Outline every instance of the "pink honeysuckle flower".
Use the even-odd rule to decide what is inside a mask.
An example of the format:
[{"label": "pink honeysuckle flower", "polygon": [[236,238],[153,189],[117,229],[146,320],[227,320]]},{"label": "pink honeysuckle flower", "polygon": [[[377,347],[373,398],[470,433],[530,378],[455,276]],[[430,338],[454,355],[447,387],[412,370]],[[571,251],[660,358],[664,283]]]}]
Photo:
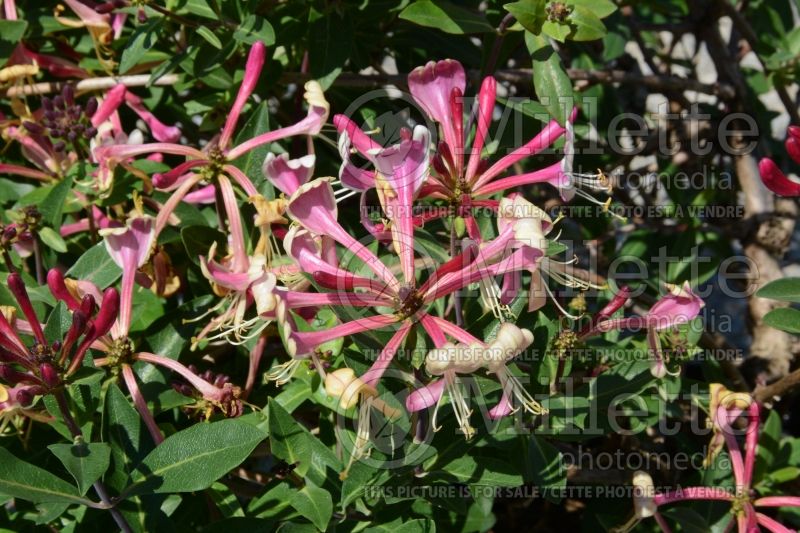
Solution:
[{"label": "pink honeysuckle flower", "polygon": [[[774,533],[782,533],[792,531],[774,519],[758,511],[759,508],[782,507],[800,507],[800,496],[771,496],[759,497],[753,493],[753,475],[758,443],[758,431],[760,420],[760,407],[748,395],[741,393],[732,393],[716,383],[712,388],[711,407],[717,410],[710,413],[713,428],[722,435],[730,457],[735,484],[734,491],[719,487],[687,487],[656,494],[651,477],[646,472],[637,472],[634,477],[635,489],[635,515],[621,530],[628,531],[644,518],[655,517],[664,532],[671,531],[665,520],[658,512],[659,507],[683,501],[711,500],[730,502],[733,516],[725,530],[729,530],[736,524],[740,533],[760,532],[759,526]],[[749,421],[746,430],[744,456],[737,440],[732,424],[745,411]]]},{"label": "pink honeysuckle flower", "polygon": [[795,163],[800,164],[800,126],[792,125],[787,128],[787,136],[785,142],[785,147],[787,152]]},{"label": "pink honeysuckle flower", "polygon": [[[284,241],[284,248],[304,272],[310,273],[319,286],[337,291],[332,294],[298,296],[287,293],[280,294],[276,317],[283,341],[291,360],[272,371],[271,378],[282,383],[288,380],[301,361],[309,359],[316,364],[316,348],[324,343],[369,330],[391,327],[396,328],[391,340],[371,368],[363,377],[365,382],[372,386],[376,384],[413,326],[420,325],[438,347],[445,346],[448,336],[460,343],[478,341],[463,329],[431,314],[430,304],[439,298],[446,297],[467,285],[518,269],[534,270],[543,252],[530,244],[531,226],[520,219],[519,224],[507,223],[496,239],[470,248],[442,265],[420,284],[410,279],[400,284],[390,268],[368,248],[357,241],[338,223],[335,198],[329,178],[321,178],[301,186],[287,203],[287,214],[304,228],[290,228]],[[378,314],[355,319],[321,331],[299,331],[289,309],[302,303],[330,304],[337,303],[352,307],[374,307]],[[348,262],[324,251],[324,244],[328,239],[333,240],[349,253],[359,258],[368,274],[347,271]],[[420,390],[411,400],[422,407],[425,398],[438,400],[441,395],[431,394],[430,390],[442,390],[437,384]],[[470,434],[466,412],[460,401],[458,415],[465,434]],[[506,384],[512,382],[503,368],[498,366],[491,369]],[[446,380],[450,385],[452,397],[459,398],[452,372]],[[411,209],[396,212],[409,217]],[[400,255],[396,246],[390,248]],[[507,387],[510,393],[513,388],[510,383]],[[459,366],[454,372],[465,369]]]},{"label": "pink honeysuckle flower", "polygon": [[143,266],[154,249],[155,241],[154,220],[149,216],[135,214],[129,218],[124,227],[111,227],[101,230],[100,234],[104,237],[104,244],[109,255],[122,270],[121,301],[120,318],[111,335],[116,338],[127,337],[131,319],[134,282],[137,270]]},{"label": "pink honeysuckle flower", "polygon": [[[201,182],[206,181],[218,187],[223,198],[236,199],[231,183],[231,179],[239,185],[249,197],[258,196],[258,192],[251,179],[231,163],[257,147],[289,137],[303,135],[317,135],[327,118],[329,106],[318,83],[312,80],[305,85],[305,98],[309,106],[308,115],[296,124],[260,135],[236,146],[230,145],[243,108],[256,86],[266,57],[266,48],[260,40],[250,48],[243,81],[233,105],[219,136],[202,150],[170,142],[153,143],[136,146],[120,145],[104,146],[94,150],[99,162],[98,179],[104,183],[109,183],[115,167],[122,161],[139,156],[159,153],[185,156],[187,160],[166,173],[153,175],[153,184],[157,189],[174,191],[158,214],[156,225],[157,235],[166,226],[176,206]],[[245,253],[243,249],[233,248],[237,271],[242,272],[247,269],[243,259]],[[238,206],[226,200],[225,205],[220,207],[228,216],[228,223],[232,220],[231,214],[235,210],[238,217]],[[236,244],[241,241],[235,237]]]},{"label": "pink honeysuckle flower", "polygon": [[688,323],[698,317],[705,304],[702,299],[693,292],[686,281],[683,286],[667,285],[669,293],[662,298],[643,316],[638,316],[623,318],[610,318],[598,321],[592,328],[582,334],[580,338],[583,339],[609,331],[626,329],[635,331],[646,329],[651,355],[651,373],[658,378],[664,377],[668,372],[661,347],[659,332],[679,325]]},{"label": "pink honeysuckle flower", "polygon": [[[491,76],[484,79],[479,92],[473,141],[470,148],[465,147],[465,119],[463,107],[463,96],[466,84],[464,69],[456,60],[444,60],[419,67],[409,74],[408,81],[412,95],[425,113],[441,127],[443,140],[438,147],[438,152],[432,159],[433,172],[428,177],[420,196],[446,200],[456,208],[445,213],[464,217],[470,236],[475,239],[479,238],[479,229],[471,214],[473,207],[480,207],[488,201],[485,197],[514,187],[535,183],[549,183],[558,188],[565,199],[569,201],[576,193],[595,202],[594,198],[581,190],[578,186],[596,190],[609,190],[609,180],[602,174],[578,174],[573,171],[574,148],[572,126],[575,116],[574,110],[565,129],[553,120],[535,138],[492,164],[481,157],[492,119],[496,97],[496,80]],[[375,172],[359,168],[349,161],[350,146],[370,161],[370,154],[380,147],[344,115],[336,115],[333,121],[340,134],[339,146],[343,161],[340,171],[340,178],[344,186],[356,190],[365,190],[376,186]],[[561,137],[566,130],[568,134],[563,160],[539,171],[500,179],[496,179],[513,165],[523,159],[540,153]]]},{"label": "pink honeysuckle flower", "polygon": [[[132,320],[133,288],[137,270],[144,265],[153,250],[155,242],[154,218],[135,212],[123,227],[109,228],[101,231],[109,255],[122,270],[121,292],[117,307],[103,314],[103,305],[95,323],[104,325],[105,329],[88,343],[84,342],[80,345],[81,357],[72,361],[68,372],[74,372],[79,367],[86,350],[90,347],[106,353],[106,357],[93,360],[96,366],[118,366],[135,406],[142,417],[153,439],[157,444],[163,441],[163,436],[150,411],[138,385],[132,364],[139,360],[155,364],[179,373],[195,387],[206,401],[217,406],[228,416],[237,416],[241,413],[238,388],[229,387],[218,387],[196,376],[181,363],[160,355],[136,351],[132,342],[128,337]],[[55,297],[65,302],[71,309],[75,307],[77,299],[73,292],[85,299],[100,291],[90,283],[68,285],[58,271],[52,271],[48,276],[48,283]]]},{"label": "pink honeysuckle flower", "polygon": [[512,403],[517,403],[534,415],[540,415],[547,412],[525,389],[519,381],[509,372],[507,365],[530,345],[534,339],[532,333],[509,322],[503,322],[494,339],[487,343],[473,337],[451,323],[435,317],[429,317],[442,331],[458,340],[458,344],[447,342],[428,353],[425,366],[429,374],[443,377],[413,391],[406,400],[406,408],[412,412],[435,405],[432,421],[435,431],[439,429],[436,425],[437,412],[446,389],[460,429],[468,439],[474,435],[474,430],[469,423],[470,410],[458,383],[458,374],[471,374],[481,368],[496,375],[502,387],[501,401],[488,412],[492,419],[504,417],[516,411]]},{"label": "pink honeysuckle flower", "polygon": [[759,170],[762,181],[768,189],[779,196],[792,197],[800,196],[800,183],[789,179],[771,159],[767,158],[762,158],[759,163]]}]

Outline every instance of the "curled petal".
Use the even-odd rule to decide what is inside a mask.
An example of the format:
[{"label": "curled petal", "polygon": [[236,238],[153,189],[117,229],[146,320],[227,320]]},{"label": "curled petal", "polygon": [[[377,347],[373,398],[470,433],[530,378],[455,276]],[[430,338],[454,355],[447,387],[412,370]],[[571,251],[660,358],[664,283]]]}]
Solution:
[{"label": "curled petal", "polygon": [[311,154],[295,159],[289,159],[287,154],[283,154],[276,156],[269,152],[264,162],[262,168],[265,177],[282,192],[288,195],[292,195],[299,187],[307,182],[311,176],[314,170],[315,156]]},{"label": "curled petal", "polygon": [[789,179],[770,158],[763,158],[759,163],[759,170],[762,181],[769,190],[778,195],[791,197],[800,196],[800,184]]}]

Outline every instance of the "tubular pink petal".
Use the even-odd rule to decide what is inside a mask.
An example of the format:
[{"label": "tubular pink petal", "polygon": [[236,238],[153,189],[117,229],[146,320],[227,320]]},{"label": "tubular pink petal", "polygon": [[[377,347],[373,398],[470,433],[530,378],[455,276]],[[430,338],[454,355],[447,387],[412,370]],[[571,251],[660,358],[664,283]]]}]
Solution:
[{"label": "tubular pink petal", "polygon": [[475,137],[472,144],[471,152],[465,177],[466,183],[471,183],[476,174],[481,158],[481,154],[484,144],[492,119],[496,98],[496,91],[497,83],[493,76],[488,76],[483,80],[478,97],[478,107]]},{"label": "tubular pink petal", "polygon": [[[298,344],[306,347],[309,351],[324,343],[344,337],[372,330],[378,330],[399,321],[395,315],[376,315],[362,318],[340,324],[332,327],[326,330],[305,332],[296,332],[292,335],[298,342]],[[303,355],[301,350],[297,355]]]},{"label": "tubular pink petal", "polygon": [[317,135],[326,121],[329,113],[329,104],[325,99],[320,86],[318,82],[312,80],[306,83],[304,97],[309,106],[307,117],[296,124],[257,136],[231,149],[227,154],[228,160],[234,160],[255,148],[259,146],[285,138],[300,135]]},{"label": "tubular pink petal", "polygon": [[406,407],[409,412],[416,412],[430,407],[436,404],[441,398],[444,392],[445,384],[445,379],[438,379],[423,387],[418,388],[411,393],[406,399]]},{"label": "tubular pink petal", "polygon": [[800,507],[800,496],[769,496],[765,497],[759,498],[752,503],[757,507]]},{"label": "tubular pink petal", "polygon": [[367,371],[360,378],[369,386],[375,387],[394,358],[400,346],[407,336],[410,330],[412,323],[406,322],[398,329],[380,353],[378,357]]},{"label": "tubular pink petal", "polygon": [[333,117],[333,123],[340,135],[346,134],[349,140],[348,144],[352,144],[361,154],[365,156],[372,151],[382,149],[381,145],[373,140],[367,135],[351,120],[344,115],[338,114]]},{"label": "tubular pink petal", "polygon": [[107,251],[116,264],[122,269],[121,299],[119,322],[120,335],[126,336],[130,325],[134,282],[137,270],[147,261],[155,244],[156,234],[152,217],[144,215],[130,218],[124,228],[107,228],[101,231]]},{"label": "tubular pink petal", "polygon": [[756,521],[762,526],[773,533],[793,533],[795,530],[786,527],[774,519],[768,516],[761,513],[755,513]]},{"label": "tubular pink petal", "polygon": [[179,374],[201,393],[206,400],[219,401],[221,398],[222,390],[205,380],[199,377],[188,368],[179,362],[170,358],[146,352],[140,352],[135,355],[137,360],[147,362],[167,368]]},{"label": "tubular pink petal", "polygon": [[396,248],[401,258],[401,263],[406,283],[413,285],[415,281],[414,252],[413,202],[427,175],[430,144],[430,134],[424,126],[415,126],[412,138],[372,154],[377,169],[395,193],[395,199],[387,200],[384,210],[389,218],[393,221],[392,233]]},{"label": "tubular pink petal", "polygon": [[442,329],[432,316],[426,313],[420,317],[420,322],[425,330],[431,338],[437,348],[440,348],[447,344],[447,340],[445,334]]},{"label": "tubular pink petal", "polygon": [[500,401],[488,412],[489,416],[493,421],[504,417],[514,412],[510,397],[511,391],[506,392],[505,388],[502,393]]},{"label": "tubular pink petal", "polygon": [[219,140],[219,146],[222,150],[226,149],[231,140],[242,110],[257,84],[266,58],[266,47],[262,41],[256,41],[251,47],[248,56],[243,79],[238,91],[236,99],[228,115]]},{"label": "tubular pink petal", "polygon": [[220,190],[222,199],[227,216],[228,228],[230,233],[229,240],[229,246],[234,258],[232,268],[233,272],[246,272],[249,268],[249,260],[245,246],[244,233],[238,204],[236,200],[235,192],[229,179],[224,175],[219,175],[217,179],[217,185]]},{"label": "tubular pink petal", "polygon": [[123,363],[122,368],[123,378],[136,408],[145,423],[152,438],[157,445],[163,442],[164,438],[153,417],[139,388],[133,371],[130,365]]},{"label": "tubular pink petal", "polygon": [[560,161],[547,167],[528,173],[509,177],[497,180],[487,183],[474,191],[474,196],[483,196],[492,194],[519,186],[541,183],[548,183],[556,188],[560,188],[561,179],[563,175]]},{"label": "tubular pink petal", "polygon": [[184,196],[183,201],[190,204],[210,204],[215,202],[216,194],[214,185],[212,184],[200,188],[195,191],[189,193]]},{"label": "tubular pink petal", "polygon": [[292,309],[306,307],[313,307],[329,305],[360,307],[390,307],[394,305],[393,301],[387,298],[360,293],[312,293],[293,291],[282,291],[280,297],[286,301],[286,305]]},{"label": "tubular pink petal", "polygon": [[154,116],[144,105],[140,97],[128,91],[125,94],[126,104],[145,122],[154,138],[160,142],[165,142],[170,143],[177,142],[181,136],[181,131],[178,127],[165,125]]},{"label": "tubular pink petal", "polygon": [[473,185],[473,189],[479,189],[512,165],[523,159],[537,154],[551,145],[563,135],[566,129],[559,124],[556,120],[551,120],[545,128],[531,140],[523,146],[516,149],[502,158],[493,165],[477,179]]},{"label": "tubular pink petal", "polygon": [[189,171],[194,168],[206,165],[208,161],[200,159],[184,161],[174,168],[164,173],[157,173],[152,176],[152,182],[154,187],[163,191],[168,191],[173,190],[178,187],[190,176]]},{"label": "tubular pink petal", "polygon": [[767,189],[778,195],[790,197],[800,196],[800,184],[789,179],[770,158],[762,158],[759,163],[759,170],[762,181]]},{"label": "tubular pink petal", "polygon": [[483,346],[487,345],[482,341],[475,337],[465,330],[457,325],[445,319],[431,315],[430,317],[440,328],[444,333],[454,339],[457,343],[461,343],[469,345],[477,344]]},{"label": "tubular pink petal", "polygon": [[745,453],[744,476],[743,484],[747,488],[751,487],[758,442],[758,432],[760,420],[760,409],[757,402],[753,401],[748,407],[748,424],[746,432],[745,447]]},{"label": "tubular pink petal", "polygon": [[0,173],[4,174],[8,174],[31,178],[43,181],[49,180],[51,176],[43,171],[17,165],[11,164],[0,163]]},{"label": "tubular pink petal", "polygon": [[91,120],[92,125],[96,127],[108,120],[111,115],[118,110],[126,98],[127,89],[124,84],[118,84],[110,89],[104,96],[102,101],[99,105],[96,112],[92,115]]},{"label": "tubular pink petal", "polygon": [[193,174],[176,190],[172,194],[167,201],[162,207],[157,216],[155,226],[155,233],[157,237],[166,225],[170,217],[181,200],[188,194],[189,190],[202,180],[202,176],[198,174]]}]

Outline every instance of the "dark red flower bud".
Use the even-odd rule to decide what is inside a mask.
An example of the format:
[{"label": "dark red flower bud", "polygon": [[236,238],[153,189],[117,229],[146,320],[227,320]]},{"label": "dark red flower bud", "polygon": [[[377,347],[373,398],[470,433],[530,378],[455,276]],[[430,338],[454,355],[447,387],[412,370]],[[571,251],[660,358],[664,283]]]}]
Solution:
[{"label": "dark red flower bud", "polygon": [[59,153],[64,151],[66,147],[66,145],[64,141],[57,141],[53,146],[54,151]]},{"label": "dark red flower bud", "polygon": [[785,142],[785,146],[786,150],[789,155],[796,163],[800,164],[800,139],[793,137],[788,137]]},{"label": "dark red flower bud", "polygon": [[30,386],[16,390],[16,402],[23,407],[29,407],[33,402],[36,396],[42,395],[46,392],[44,388],[40,386]]},{"label": "dark red flower bud", "polygon": [[47,275],[47,283],[51,293],[56,299],[64,302],[70,310],[74,311],[78,309],[80,305],[76,298],[71,294],[66,286],[63,275],[58,269],[51,269]]},{"label": "dark red flower bud", "polygon": [[53,103],[51,99],[47,97],[43,97],[42,100],[42,106],[45,110],[45,114],[50,111],[53,111],[54,109]]},{"label": "dark red flower bud", "polygon": [[59,109],[64,107],[64,98],[60,95],[58,95],[53,98],[53,104],[54,108]]},{"label": "dark red flower bud", "polygon": [[83,295],[80,305],[80,309],[87,318],[91,316],[95,313],[96,305],[94,297],[90,294]]},{"label": "dark red flower bud", "polygon": [[23,384],[42,384],[42,381],[37,377],[31,374],[20,372],[16,370],[9,365],[0,365],[0,379],[12,385]]},{"label": "dark red flower bud", "polygon": [[98,102],[96,98],[92,97],[87,102],[85,108],[85,113],[87,117],[91,118],[96,112],[98,108]]},{"label": "dark red flower bud", "polygon": [[2,235],[3,240],[7,242],[11,241],[16,237],[17,233],[16,225],[9,225],[4,228]]},{"label": "dark red flower bud", "polygon": [[792,125],[791,125],[787,128],[787,132],[789,136],[796,139],[800,141],[800,126]]},{"label": "dark red flower bud", "polygon": [[34,310],[21,277],[18,273],[11,273],[7,278],[8,287],[17,301],[20,307],[27,319],[38,343],[46,346],[47,344],[43,331]]},{"label": "dark red flower bud", "polygon": [[48,363],[42,363],[39,369],[42,380],[48,387],[53,388],[57,387],[61,384],[61,380],[58,372],[52,364]]},{"label": "dark red flower bud", "polygon": [[61,95],[66,104],[71,106],[75,104],[74,97],[74,89],[72,85],[66,84],[62,89]]},{"label": "dark red flower bud", "polygon": [[105,334],[108,332],[118,317],[119,311],[119,293],[115,288],[109,287],[104,291],[103,298],[99,311],[95,319],[94,324],[95,329],[94,333],[96,338]]},{"label": "dark red flower bud", "polygon": [[69,356],[70,352],[77,341],[86,330],[88,323],[86,315],[80,310],[73,311],[72,319],[72,323],[64,338],[61,350],[60,362],[64,364]]},{"label": "dark red flower bud", "polygon": [[24,121],[23,124],[24,128],[31,133],[39,135],[43,134],[45,130],[44,127],[39,124],[29,121]]}]

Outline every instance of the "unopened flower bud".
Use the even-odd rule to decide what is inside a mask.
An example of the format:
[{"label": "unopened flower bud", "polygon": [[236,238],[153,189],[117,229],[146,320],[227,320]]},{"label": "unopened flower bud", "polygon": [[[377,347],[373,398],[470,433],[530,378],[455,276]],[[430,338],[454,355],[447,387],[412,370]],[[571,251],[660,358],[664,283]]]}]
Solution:
[{"label": "unopened flower bud", "polygon": [[96,98],[92,97],[87,102],[85,108],[85,113],[87,117],[91,118],[96,112],[98,108],[98,102]]},{"label": "unopened flower bud", "polygon": [[636,519],[642,519],[652,517],[657,511],[657,506],[654,499],[655,495],[654,483],[651,477],[647,472],[641,471],[636,471],[633,476],[634,498],[634,510]]},{"label": "unopened flower bud", "polygon": [[58,109],[64,107],[64,98],[60,95],[58,95],[53,98],[53,104],[54,108]]},{"label": "unopened flower bud", "polygon": [[72,85],[67,84],[62,88],[62,92],[61,94],[63,99],[67,105],[74,105],[74,89]]},{"label": "unopened flower bud", "polygon": [[55,152],[59,152],[59,153],[64,151],[66,147],[66,145],[64,141],[59,141],[53,145],[53,148]]},{"label": "unopened flower bud", "polygon": [[44,128],[40,125],[36,123],[29,121],[23,121],[23,125],[26,130],[33,134],[40,135],[44,133]]},{"label": "unopened flower bud", "polygon": [[42,363],[39,369],[42,380],[49,388],[54,388],[60,385],[61,381],[58,373],[54,366],[49,363]]}]

